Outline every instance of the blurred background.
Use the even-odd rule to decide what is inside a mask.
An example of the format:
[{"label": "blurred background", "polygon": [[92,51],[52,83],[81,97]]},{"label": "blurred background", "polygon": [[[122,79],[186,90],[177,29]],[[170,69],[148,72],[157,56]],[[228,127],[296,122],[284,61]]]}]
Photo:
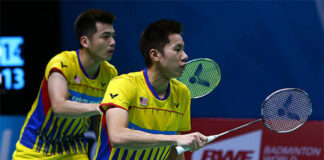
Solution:
[{"label": "blurred background", "polygon": [[[212,0],[192,1],[176,0],[172,1],[102,0],[63,1],[0,1],[1,22],[0,35],[0,141],[0,160],[10,159],[13,150],[25,117],[37,95],[47,61],[62,50],[78,50],[78,41],[74,35],[73,24],[78,14],[87,9],[94,8],[104,9],[116,15],[117,18],[114,25],[116,32],[116,47],[113,58],[110,63],[114,65],[120,74],[137,71],[144,69],[144,62],[139,49],[139,38],[141,33],[148,24],[160,19],[173,19],[182,23],[184,28],[183,33],[186,52],[189,56],[189,60],[196,58],[211,58],[219,64],[222,74],[222,80],[216,89],[210,94],[202,98],[192,100],[193,130],[213,130],[204,132],[221,132],[220,128],[228,121],[234,122],[223,129],[228,129],[248,120],[260,118],[260,108],[264,99],[273,92],[282,88],[300,88],[306,91],[312,99],[313,105],[313,112],[309,120],[310,125],[299,131],[295,136],[303,134],[304,138],[312,135],[313,142],[300,141],[291,147],[314,147],[317,154],[311,155],[272,153],[277,156],[284,156],[288,159],[295,156],[300,159],[323,159],[324,137],[323,77],[324,43],[323,39],[324,25],[324,2],[320,0],[269,0],[265,1],[231,0]],[[266,142],[272,139],[279,143],[278,136],[263,130],[262,125],[238,133],[249,134],[261,128],[261,135],[271,137],[264,140],[261,136],[259,145],[250,159],[267,159],[266,148],[277,146],[289,146],[289,144],[273,144],[266,146]],[[241,148],[216,147],[216,151],[222,150],[225,156],[230,151],[235,151],[231,158],[239,157]],[[202,123],[212,123],[221,125],[220,126],[200,128]],[[191,153],[185,156],[194,159],[209,159],[203,151],[201,158],[192,158]],[[269,153],[268,160],[273,155]]]}]

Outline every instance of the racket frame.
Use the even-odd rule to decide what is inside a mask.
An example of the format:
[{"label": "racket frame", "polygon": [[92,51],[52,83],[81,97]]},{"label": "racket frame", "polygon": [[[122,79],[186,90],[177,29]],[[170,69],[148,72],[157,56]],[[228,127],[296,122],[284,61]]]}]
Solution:
[{"label": "racket frame", "polygon": [[[251,122],[245,124],[232,129],[221,133],[216,135],[212,135],[207,137],[208,138],[207,143],[208,143],[214,140],[219,137],[229,133],[237,130],[248,126],[257,122],[262,121],[265,125],[267,128],[276,133],[286,133],[294,131],[300,127],[308,120],[311,115],[312,111],[312,102],[310,108],[310,112],[306,120],[302,123],[290,130],[286,131],[277,131],[268,126],[264,119],[263,112],[264,107],[266,102],[274,95],[280,92],[290,90],[295,90],[301,92],[306,95],[310,102],[311,102],[311,100],[308,94],[308,93],[301,89],[297,88],[282,88],[284,89],[280,89],[272,93],[263,101],[261,109],[261,118]],[[175,148],[178,154],[181,154],[185,152],[186,151],[190,150],[189,147],[176,146]]]},{"label": "racket frame", "polygon": [[[210,90],[210,91],[202,95],[196,96],[195,97],[191,96],[191,98],[195,98],[194,99],[203,97],[209,94],[210,93],[217,87],[221,80],[221,72],[219,66],[214,60],[207,58],[198,58],[191,60],[186,63],[186,65],[190,65],[190,63],[193,63],[197,61],[208,61],[214,64],[219,74],[219,79],[215,86],[211,89]],[[177,77],[179,78],[175,78],[179,81],[185,84],[187,83],[182,82],[184,81],[182,81],[178,79],[182,77]]]},{"label": "racket frame", "polygon": [[299,92],[301,92],[305,95],[306,95],[309,101],[311,102],[311,100],[309,94],[303,90],[298,88],[282,88],[284,89],[280,89],[270,94],[263,102],[261,109],[261,117],[262,121],[268,129],[276,133],[288,133],[294,131],[300,127],[310,118],[312,111],[312,102],[310,108],[310,112],[307,118],[306,120],[305,118],[305,121],[292,129],[284,131],[278,131],[273,129],[265,122],[264,117],[264,107],[266,103],[272,96],[281,92],[291,90],[295,90]]}]

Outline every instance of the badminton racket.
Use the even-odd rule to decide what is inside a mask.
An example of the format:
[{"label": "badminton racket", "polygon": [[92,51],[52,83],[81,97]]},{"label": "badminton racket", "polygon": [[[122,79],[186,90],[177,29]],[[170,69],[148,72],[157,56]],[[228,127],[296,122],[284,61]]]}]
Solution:
[{"label": "badminton racket", "polygon": [[[285,88],[276,91],[269,95],[264,101],[261,108],[261,118],[243,125],[227,131],[216,135],[209,136],[207,142],[208,143],[214,140],[219,137],[229,133],[245,127],[260,121],[264,123],[267,128],[274,132],[279,133],[286,133],[291,132],[297,129],[303,125],[307,121],[310,116],[312,112],[312,103],[310,98],[308,94],[304,91],[300,89],[296,88]],[[178,155],[190,149],[187,147],[177,146],[176,148]]]},{"label": "badminton racket", "polygon": [[219,67],[217,63],[214,61],[210,59],[206,58],[200,58],[189,61],[186,65],[186,68],[182,74],[182,76],[176,79],[183,83],[187,86],[191,94],[191,98],[199,98],[204,96],[208,94],[214,90],[219,83],[221,79],[221,72]]}]

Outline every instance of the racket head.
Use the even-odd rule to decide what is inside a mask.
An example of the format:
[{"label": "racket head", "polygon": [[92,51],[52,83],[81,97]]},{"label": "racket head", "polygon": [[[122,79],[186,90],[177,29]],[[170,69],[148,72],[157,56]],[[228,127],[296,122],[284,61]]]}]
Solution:
[{"label": "racket head", "polygon": [[182,74],[182,76],[177,78],[180,82],[184,83],[188,88],[191,94],[191,98],[199,98],[204,96],[208,94],[216,88],[216,87],[219,83],[221,79],[221,72],[219,67],[218,64],[214,61],[208,58],[199,58],[190,61],[186,63],[186,68]]},{"label": "racket head", "polygon": [[287,133],[295,130],[302,126],[309,118],[312,112],[312,103],[310,98],[308,94],[303,90],[296,88],[284,88],[274,92],[266,98],[262,105],[261,113],[261,117],[263,122],[268,129],[277,133]]}]

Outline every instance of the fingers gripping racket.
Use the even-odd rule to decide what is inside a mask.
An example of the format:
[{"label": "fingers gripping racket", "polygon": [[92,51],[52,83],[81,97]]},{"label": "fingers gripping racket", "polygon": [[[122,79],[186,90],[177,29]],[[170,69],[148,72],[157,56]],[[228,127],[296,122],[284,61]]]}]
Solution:
[{"label": "fingers gripping racket", "polygon": [[198,58],[187,62],[186,67],[181,77],[177,78],[177,80],[178,80],[185,84],[188,88],[191,94],[191,98],[199,98],[204,96],[208,94],[216,88],[216,87],[219,83],[221,79],[221,73],[218,64],[212,60],[207,58]]},{"label": "fingers gripping racket", "polygon": [[[261,110],[261,118],[259,119],[243,125],[227,131],[217,135],[213,135],[208,137],[207,143],[208,143],[221,136],[231,132],[242,128],[248,126],[257,122],[262,121],[268,129],[277,133],[287,133],[295,130],[303,125],[307,121],[311,114],[312,110],[312,103],[310,98],[308,94],[304,91],[300,89],[294,88],[284,88],[286,89],[281,89],[274,92],[265,99],[262,105]],[[189,150],[189,148],[178,146],[176,148],[178,154],[182,153]]]}]

